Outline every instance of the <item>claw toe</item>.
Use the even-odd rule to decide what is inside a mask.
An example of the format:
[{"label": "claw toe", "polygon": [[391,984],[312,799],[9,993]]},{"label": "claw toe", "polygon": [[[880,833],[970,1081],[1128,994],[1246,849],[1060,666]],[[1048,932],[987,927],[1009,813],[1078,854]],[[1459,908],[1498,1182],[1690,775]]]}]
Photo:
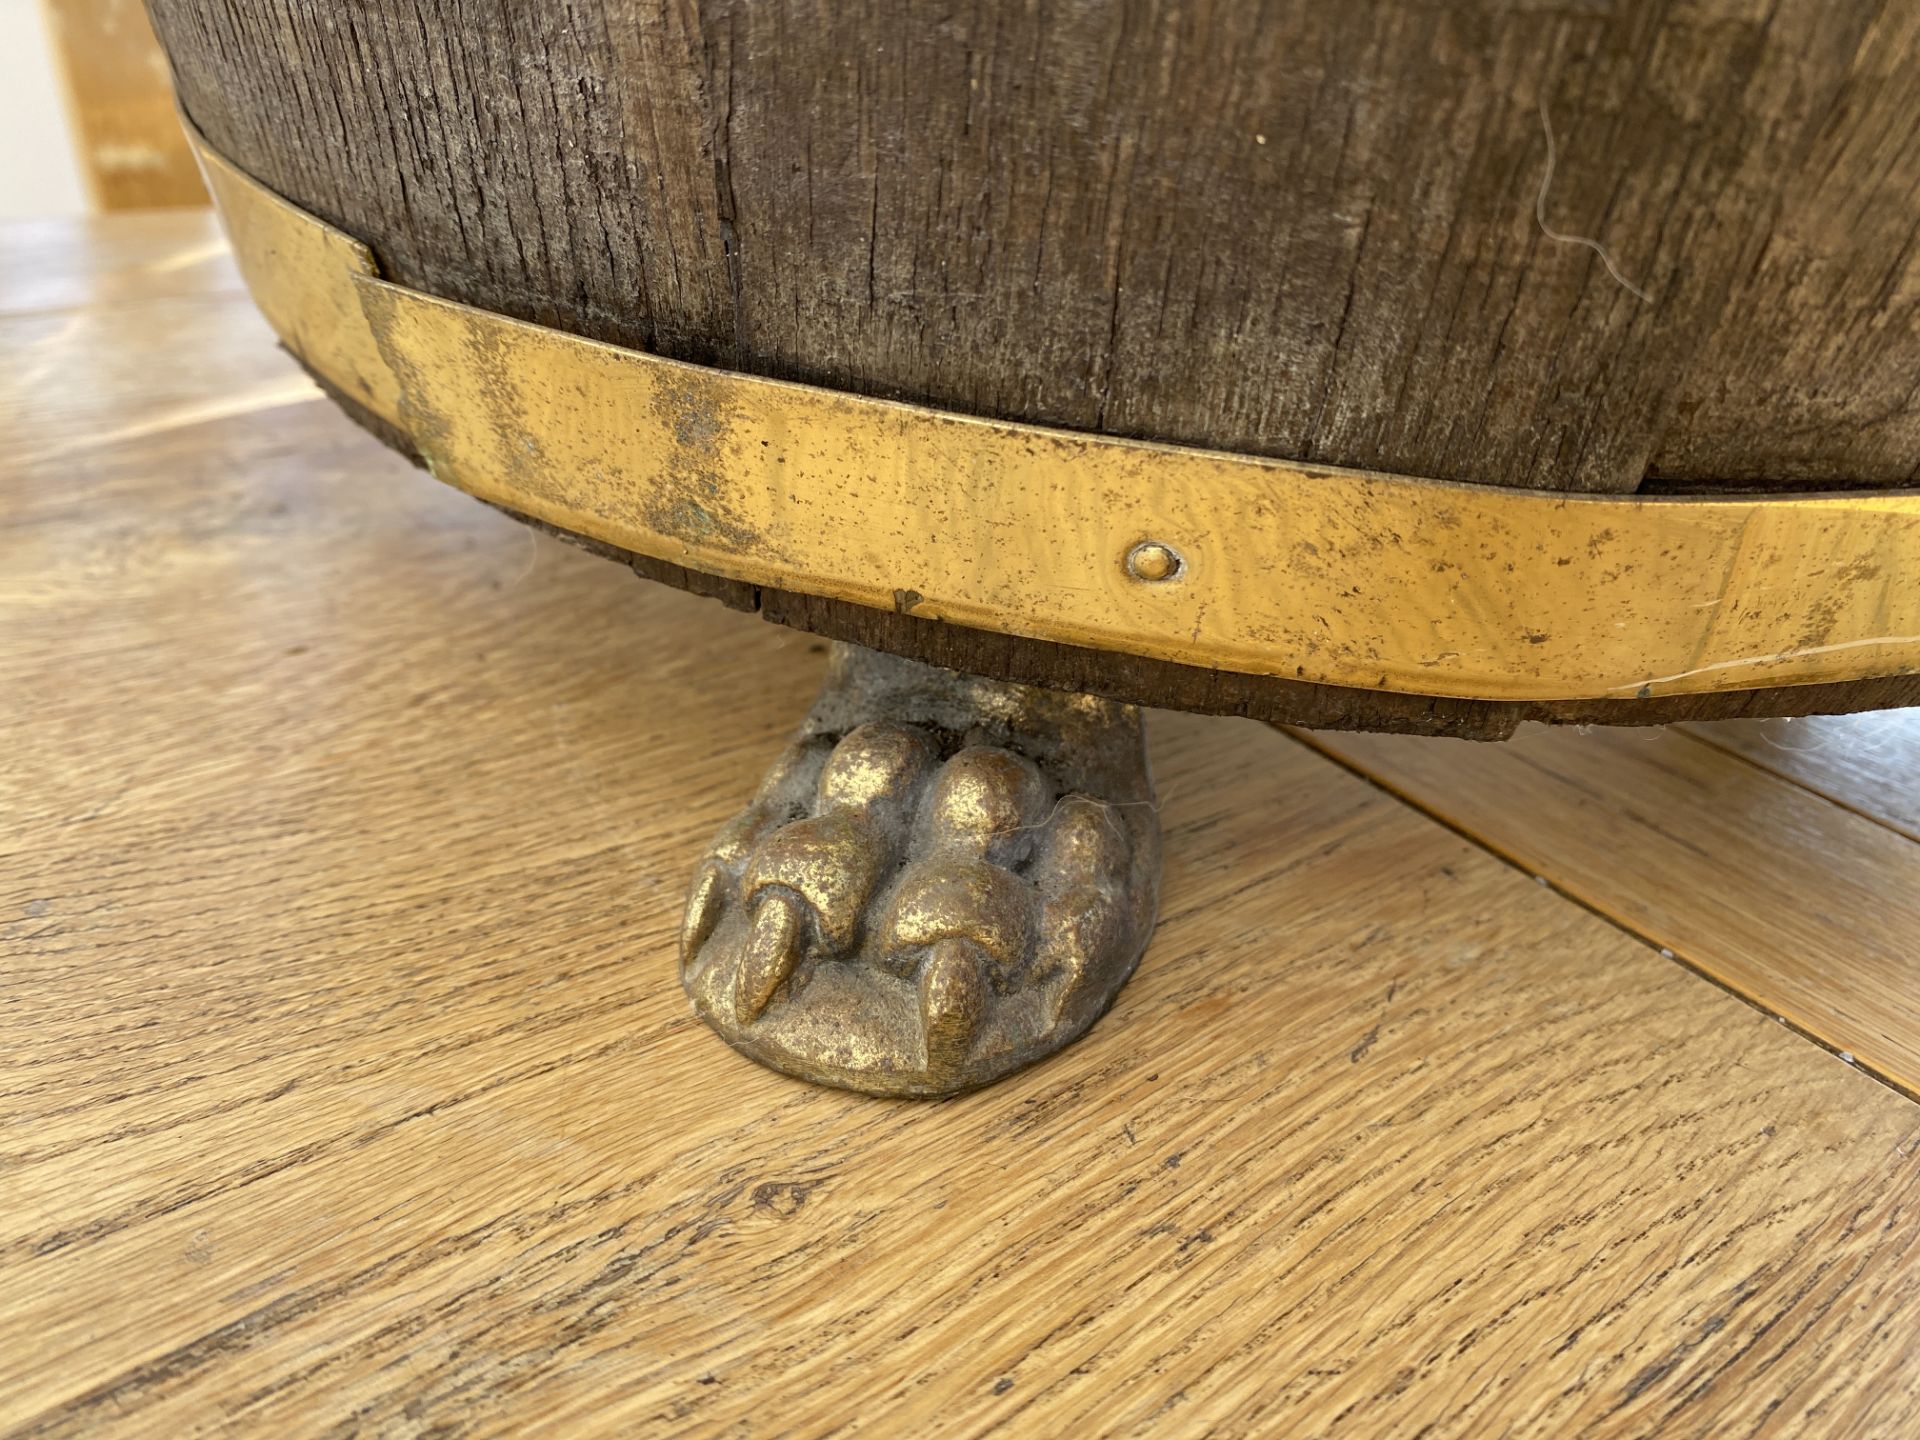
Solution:
[{"label": "claw toe", "polygon": [[811,784],[810,776],[819,763],[823,747],[815,740],[792,743],[777,758],[750,804],[721,827],[710,848],[710,858],[736,868],[745,862],[764,836],[793,814],[795,802],[803,798]]},{"label": "claw toe", "polygon": [[1121,918],[1112,896],[1091,884],[1073,884],[1045,902],[1042,914],[1042,940],[1037,957],[1039,970],[1054,979],[1051,1003],[1056,1020],[1079,996],[1091,975],[1096,973],[1103,959],[1123,945]]},{"label": "claw toe", "polygon": [[720,865],[710,861],[701,867],[692,886],[686,906],[681,941],[681,959],[683,965],[691,963],[700,948],[711,935],[721,916],[727,883],[727,875]]},{"label": "claw toe", "polygon": [[981,957],[967,941],[952,938],[934,946],[920,975],[919,1002],[927,1069],[936,1073],[954,1070],[966,1060],[985,1008],[987,987]]},{"label": "claw toe", "polygon": [[817,916],[821,939],[830,953],[843,954],[856,944],[864,910],[891,856],[885,835],[859,811],[844,808],[790,823],[767,839],[755,854],[744,875],[743,890],[751,898],[774,886],[804,899]]},{"label": "claw toe", "polygon": [[1111,883],[1125,874],[1131,847],[1119,808],[1077,793],[1061,799],[1041,854],[1033,869],[1034,880],[1043,886],[1066,886],[1086,881]]},{"label": "claw toe", "polygon": [[775,892],[760,896],[753,918],[752,929],[735,978],[737,1012],[748,1021],[758,1018],[798,960],[803,938],[803,904],[796,896]]},{"label": "claw toe", "polygon": [[983,861],[942,859],[918,865],[905,874],[881,930],[893,951],[939,946],[943,942],[962,940],[1004,976],[1016,970],[1032,947],[1034,895],[1030,887],[1006,870]]},{"label": "claw toe", "polygon": [[941,771],[929,803],[929,819],[934,833],[944,844],[1004,861],[1029,847],[1033,828],[1043,819],[1051,803],[1051,788],[1033,762],[1008,750],[975,745],[958,752]]},{"label": "claw toe", "polygon": [[823,811],[843,807],[892,813],[902,810],[912,798],[916,781],[931,766],[934,756],[928,740],[909,726],[888,722],[874,722],[859,726],[844,737],[835,748],[819,776],[817,805]]}]

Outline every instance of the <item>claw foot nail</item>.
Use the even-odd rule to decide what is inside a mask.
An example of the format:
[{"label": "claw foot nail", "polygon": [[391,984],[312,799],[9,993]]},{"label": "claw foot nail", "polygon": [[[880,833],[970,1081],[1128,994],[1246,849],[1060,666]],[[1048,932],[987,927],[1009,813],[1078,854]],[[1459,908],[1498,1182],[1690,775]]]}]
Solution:
[{"label": "claw foot nail", "polygon": [[735,974],[735,1011],[750,1021],[762,1014],[778,986],[789,977],[799,956],[803,935],[804,919],[801,900],[792,895],[772,891],[759,897],[745,950]]},{"label": "claw foot nail", "polygon": [[930,953],[919,977],[918,996],[924,1051],[928,1069],[951,1069],[966,1060],[986,1004],[985,983],[981,958],[967,940],[951,939],[939,942]]},{"label": "claw foot nail", "polygon": [[689,895],[681,935],[681,958],[683,966],[689,962],[711,934],[720,919],[728,878],[726,871],[717,863],[710,860],[701,866]]}]

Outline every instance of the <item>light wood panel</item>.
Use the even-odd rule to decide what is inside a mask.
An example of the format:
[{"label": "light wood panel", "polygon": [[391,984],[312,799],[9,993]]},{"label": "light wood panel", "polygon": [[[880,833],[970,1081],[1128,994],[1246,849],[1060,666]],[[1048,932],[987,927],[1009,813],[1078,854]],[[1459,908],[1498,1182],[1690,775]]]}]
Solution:
[{"label": "light wood panel", "polygon": [[[136,305],[115,303],[0,315],[0,351],[9,361],[0,385],[0,465],[46,474],[91,452],[110,456],[136,441],[161,444],[175,432],[180,442],[165,453],[184,465],[219,463],[192,428],[221,417],[325,403],[317,386],[277,349],[277,342],[244,292],[152,297]],[[125,510],[94,517],[101,530],[116,530],[130,520]],[[61,487],[61,492],[78,503],[78,487]]]},{"label": "light wood panel", "polygon": [[1739,755],[1758,766],[1892,827],[1910,838],[1920,840],[1920,709],[1843,716],[1816,716],[1790,720],[1746,721],[1691,725],[1685,729],[1697,739]]},{"label": "light wood panel", "polygon": [[213,211],[204,208],[155,213],[133,223],[108,225],[65,219],[0,222],[0,251],[9,261],[0,272],[0,316],[96,305],[125,304],[178,295],[240,292],[244,289]]},{"label": "light wood panel", "polygon": [[1401,745],[1394,737],[1315,735],[1310,743],[1348,762],[1406,798],[1823,1040],[1910,1089],[1920,1088],[1920,848],[1911,839],[1677,729],[1583,733],[1532,727],[1500,747],[1481,747],[1453,741]]},{"label": "light wood panel", "polygon": [[[76,447],[113,403],[73,401],[7,442],[0,500],[0,966],[0,1427],[17,1434],[329,1433],[814,1434],[858,1424],[876,1434],[1901,1434],[1920,1416],[1912,1337],[1920,1320],[1920,1107],[1316,754],[1249,723],[1154,716],[1169,861],[1162,928],[1138,978],[1086,1043],[997,1089],[942,1105],[879,1102],[801,1087],[737,1058],[688,1016],[669,959],[687,869],[778,747],[820,671],[812,641],[632,579],[431,484],[317,403],[221,412],[216,388],[201,419]],[[124,385],[181,319],[150,305],[111,339],[75,331]],[[157,379],[129,403],[180,407],[193,397]]]},{"label": "light wood panel", "polygon": [[81,169],[95,209],[106,211],[206,206],[206,192],[176,116],[169,68],[149,21],[143,0],[43,0],[66,88]]}]

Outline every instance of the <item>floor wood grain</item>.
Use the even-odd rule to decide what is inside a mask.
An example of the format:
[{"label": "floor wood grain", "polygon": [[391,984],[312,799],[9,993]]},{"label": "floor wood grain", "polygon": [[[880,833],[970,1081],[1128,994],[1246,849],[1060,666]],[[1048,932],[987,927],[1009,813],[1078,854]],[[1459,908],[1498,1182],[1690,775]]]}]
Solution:
[{"label": "floor wood grain", "polygon": [[0,221],[0,252],[9,262],[0,273],[0,315],[128,303],[188,294],[239,293],[244,289],[213,211],[205,208],[156,212],[104,223],[70,219]]},{"label": "floor wood grain", "polygon": [[[687,1014],[670,955],[688,869],[803,711],[822,664],[815,641],[667,590],[532,533],[409,470],[320,402],[223,409],[236,385],[292,381],[245,314],[208,295],[190,333],[251,361],[209,360],[200,389],[164,367],[185,296],[43,342],[64,373],[111,376],[89,398],[29,406],[0,454],[0,1434],[27,1436],[234,1434],[1903,1435],[1920,1419],[1920,1106],[1565,895],[1372,782],[1285,736],[1244,722],[1153,716],[1168,852],[1163,924],[1138,977],[1084,1043],[997,1088],[947,1103],[882,1102],[801,1087],[737,1058]],[[1771,842],[1821,885],[1858,883],[1847,825],[1783,810]],[[1618,767],[1620,805],[1658,803],[1658,780]],[[1705,772],[1745,760],[1675,736]],[[1827,802],[1754,768],[1798,804]]]},{"label": "floor wood grain", "polygon": [[1449,741],[1411,747],[1382,736],[1320,736],[1313,742],[1495,850],[1910,1091],[1920,1088],[1920,843],[1679,728],[1586,733],[1531,727],[1500,748]]},{"label": "floor wood grain", "polygon": [[1739,755],[1758,766],[1892,828],[1911,839],[1920,840],[1920,710],[1897,710],[1842,717],[1814,716],[1791,720],[1721,722],[1684,727],[1696,738]]}]

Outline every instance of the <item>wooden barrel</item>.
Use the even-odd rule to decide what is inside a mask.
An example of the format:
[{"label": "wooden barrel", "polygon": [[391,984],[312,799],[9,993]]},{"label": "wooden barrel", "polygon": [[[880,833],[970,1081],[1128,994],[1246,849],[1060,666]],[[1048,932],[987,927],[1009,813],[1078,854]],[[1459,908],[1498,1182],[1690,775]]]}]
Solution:
[{"label": "wooden barrel", "polygon": [[[393,286],[647,355],[964,416],[1288,463],[1259,482],[1313,488],[1352,473],[1429,482],[1422,535],[1451,515],[1450,486],[1594,497],[1646,528],[1739,513],[1767,527],[1817,510],[1786,498],[1823,495],[1828,537],[1801,562],[1790,661],[1829,651],[1852,668],[1721,666],[1713,654],[1633,688],[1456,682],[1439,612],[1429,689],[1415,658],[1376,682],[1360,660],[1314,668],[1311,613],[1270,643],[1304,655],[1236,663],[1235,633],[1196,651],[1048,624],[1044,601],[991,624],[902,582],[886,607],[806,585],[750,582],[611,543],[638,568],[815,631],[981,673],[1265,720],[1489,736],[1525,718],[1630,723],[1920,704],[1912,637],[1834,615],[1906,615],[1920,572],[1886,573],[1912,540],[1911,510],[1846,508],[1849,497],[1898,498],[1920,475],[1920,8],[1897,0],[1644,0],[1616,5],[1108,3],[855,6],[771,0],[286,4],[281,0],[150,0],[187,115],[212,152],[272,194],[363,243]],[[1654,543],[1625,582],[1599,552],[1573,556],[1551,602],[1578,625],[1581,596],[1696,560]],[[1766,562],[1672,604],[1738,611],[1793,565],[1798,530]],[[1488,507],[1488,533],[1455,541],[1460,564],[1489,568],[1506,512]],[[1249,590],[1280,558],[1233,555]],[[1382,525],[1364,544],[1391,551],[1407,534]]]}]

